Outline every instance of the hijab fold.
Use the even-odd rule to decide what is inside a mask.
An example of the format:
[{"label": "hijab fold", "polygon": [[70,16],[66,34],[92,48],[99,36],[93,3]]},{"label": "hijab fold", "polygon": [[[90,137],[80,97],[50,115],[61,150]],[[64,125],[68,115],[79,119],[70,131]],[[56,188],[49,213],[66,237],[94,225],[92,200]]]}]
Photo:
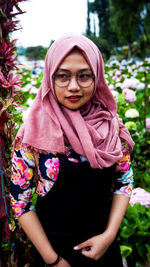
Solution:
[{"label": "hijab fold", "polygon": [[[134,144],[127,129],[117,115],[117,108],[115,100],[108,87],[104,77],[104,67],[102,57],[100,51],[94,43],[84,36],[69,35],[59,39],[53,43],[48,52],[45,61],[45,66],[42,84],[37,95],[26,122],[22,125],[17,135],[17,138],[21,138],[23,143],[37,151],[46,153],[53,152],[65,153],[66,147],[64,146],[69,145],[79,154],[87,157],[92,168],[103,168],[111,166],[122,157],[121,146],[121,139],[128,141],[130,152]],[[75,46],[80,49],[91,68],[95,77],[95,86],[94,93],[91,100],[79,110],[70,110],[58,103],[55,95],[52,76],[56,71],[63,60]],[[119,127],[119,135],[117,132],[116,125],[116,121],[118,121]]]}]

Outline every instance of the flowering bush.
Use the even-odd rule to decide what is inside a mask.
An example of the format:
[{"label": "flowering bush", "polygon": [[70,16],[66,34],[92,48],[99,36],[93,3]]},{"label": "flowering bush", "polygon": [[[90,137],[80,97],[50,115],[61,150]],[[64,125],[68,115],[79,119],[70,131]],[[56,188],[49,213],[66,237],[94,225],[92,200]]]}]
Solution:
[{"label": "flowering bush", "polygon": [[[16,51],[15,53],[16,47],[15,46],[16,40],[11,40],[10,32],[18,29],[18,20],[16,20],[16,15],[23,13],[21,9],[19,8],[18,3],[27,0],[1,0],[0,3],[1,22],[0,31],[0,252],[0,266],[20,266],[20,264],[24,265],[30,261],[29,256],[30,245],[27,238],[17,222],[15,222],[14,218],[10,209],[8,211],[8,198],[10,179],[11,168],[10,163],[10,159],[12,148],[12,141],[14,137],[16,124],[17,113],[17,109],[19,109],[20,103],[22,100],[20,92],[20,88],[22,83],[20,74],[15,75],[13,70],[18,70],[17,64]],[[15,14],[15,8],[17,11]]]},{"label": "flowering bush", "polygon": [[127,260],[128,266],[132,266],[134,267],[138,266],[141,267],[146,266],[150,266],[145,264],[150,262],[150,241],[149,243],[150,237],[150,207],[144,207],[146,206],[139,204],[141,203],[134,203],[133,207],[129,205],[127,209],[126,215],[124,219],[120,228],[120,232],[118,240],[121,245],[122,256],[126,258]]},{"label": "flowering bush", "polygon": [[[117,102],[119,115],[123,120],[126,126],[130,132],[135,143],[134,149],[132,155],[132,164],[134,172],[134,180],[135,180],[133,193],[124,219],[123,220],[120,230],[119,240],[122,256],[126,258],[128,266],[138,266],[143,267],[145,264],[150,262],[150,192],[150,118],[150,59],[146,58],[144,61],[129,63],[125,61],[121,63],[111,64],[106,64],[106,78],[112,92]],[[119,76],[115,74],[119,71]]]}]

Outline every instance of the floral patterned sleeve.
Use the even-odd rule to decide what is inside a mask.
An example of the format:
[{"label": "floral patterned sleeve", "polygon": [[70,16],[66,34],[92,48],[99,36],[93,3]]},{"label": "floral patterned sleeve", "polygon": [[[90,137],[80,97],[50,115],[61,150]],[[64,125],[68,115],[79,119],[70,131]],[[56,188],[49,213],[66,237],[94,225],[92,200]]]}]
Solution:
[{"label": "floral patterned sleeve", "polygon": [[131,195],[133,187],[133,171],[131,165],[128,143],[126,141],[122,140],[122,149],[123,157],[118,162],[117,160],[116,169],[116,178],[114,184],[114,194],[122,194],[128,197],[131,197]]},{"label": "floral patterned sleeve", "polygon": [[22,144],[20,140],[17,141],[13,154],[12,161],[12,173],[11,177],[10,196],[10,202],[16,218],[23,214],[23,213],[34,209],[32,205],[31,199],[32,195],[33,179],[35,167],[35,159],[33,154],[26,146],[22,146]]}]

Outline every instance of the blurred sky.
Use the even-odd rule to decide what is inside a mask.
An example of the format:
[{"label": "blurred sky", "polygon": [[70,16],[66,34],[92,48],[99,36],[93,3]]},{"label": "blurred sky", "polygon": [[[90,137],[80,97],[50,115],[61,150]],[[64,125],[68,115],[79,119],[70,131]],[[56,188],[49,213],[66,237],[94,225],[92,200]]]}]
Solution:
[{"label": "blurred sky", "polygon": [[75,33],[80,34],[85,33],[86,28],[87,12],[87,0],[30,0],[23,3],[19,4],[19,6],[22,10],[27,12],[25,14],[19,15],[15,18],[20,20],[20,25],[22,26],[22,30],[13,33],[13,39],[18,39],[17,45],[19,46],[21,45],[25,47],[29,46],[33,46],[42,45],[48,47],[51,40],[54,40],[65,34],[71,33]]}]

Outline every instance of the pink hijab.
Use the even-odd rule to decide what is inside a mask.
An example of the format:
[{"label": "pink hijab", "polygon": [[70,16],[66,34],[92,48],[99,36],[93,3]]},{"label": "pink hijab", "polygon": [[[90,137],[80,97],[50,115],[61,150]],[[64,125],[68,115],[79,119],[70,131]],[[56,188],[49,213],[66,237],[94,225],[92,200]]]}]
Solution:
[{"label": "pink hijab", "polygon": [[[87,157],[92,168],[102,168],[111,166],[122,157],[120,137],[128,142],[130,150],[131,151],[134,144],[128,131],[119,119],[119,136],[116,129],[117,108],[115,101],[106,83],[104,76],[104,67],[102,57],[100,52],[96,45],[90,40],[83,36],[69,35],[59,39],[53,43],[46,56],[43,81],[27,120],[22,126],[18,132],[17,137],[21,137],[23,143],[27,145],[36,151],[45,153],[54,152],[65,153],[65,145],[69,145],[79,154]],[[95,91],[91,101],[79,110],[73,111],[59,104],[55,96],[52,76],[55,72],[62,61],[74,47],[80,49],[91,68],[95,77]]]}]

